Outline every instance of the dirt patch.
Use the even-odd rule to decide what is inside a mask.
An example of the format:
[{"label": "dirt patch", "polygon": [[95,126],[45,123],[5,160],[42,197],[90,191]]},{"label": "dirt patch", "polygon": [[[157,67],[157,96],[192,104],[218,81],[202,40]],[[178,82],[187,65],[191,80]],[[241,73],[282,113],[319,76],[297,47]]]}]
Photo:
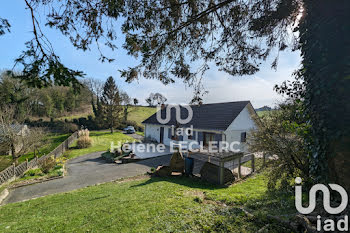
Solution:
[{"label": "dirt patch", "polygon": [[183,195],[189,197],[198,197],[202,199],[205,199],[205,193],[201,191],[197,190],[188,190],[184,191]]}]

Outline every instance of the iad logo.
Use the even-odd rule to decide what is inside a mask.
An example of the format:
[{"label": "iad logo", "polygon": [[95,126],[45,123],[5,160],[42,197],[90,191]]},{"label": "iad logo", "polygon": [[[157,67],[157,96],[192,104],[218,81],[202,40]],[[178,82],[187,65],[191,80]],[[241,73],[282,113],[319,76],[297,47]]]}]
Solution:
[{"label": "iad logo", "polygon": [[[171,119],[171,108],[175,108],[176,112],[176,121],[180,124],[184,124],[182,125],[189,123],[192,119],[193,115],[193,111],[191,107],[188,105],[169,105],[171,104],[167,105],[165,110],[166,116],[166,118],[164,119],[162,118],[161,113],[161,107],[159,106],[157,107],[157,111],[156,118],[157,116],[157,121],[162,124],[168,124]],[[180,106],[184,107],[188,112],[188,114],[187,118],[183,119],[181,117],[181,110]]]},{"label": "iad logo", "polygon": [[[341,204],[337,207],[331,207],[330,202],[330,192],[327,186],[321,184],[317,184],[312,187],[309,192],[309,207],[302,207],[302,188],[301,184],[302,180],[299,176],[295,180],[296,185],[295,190],[295,205],[297,210],[302,214],[309,214],[315,210],[316,204],[316,195],[317,191],[321,191],[323,194],[323,206],[325,210],[330,214],[339,214],[344,211],[347,206],[348,202],[348,197],[347,193],[345,189],[339,185],[335,184],[329,184],[330,188],[335,191],[339,193],[341,197]],[[337,223],[337,229],[340,231],[348,231],[348,216],[346,215],[344,219],[340,219]],[[325,231],[335,231],[335,225],[334,220],[330,219],[325,219],[323,229]],[[320,231],[322,227],[321,216],[317,216],[317,230]]]}]

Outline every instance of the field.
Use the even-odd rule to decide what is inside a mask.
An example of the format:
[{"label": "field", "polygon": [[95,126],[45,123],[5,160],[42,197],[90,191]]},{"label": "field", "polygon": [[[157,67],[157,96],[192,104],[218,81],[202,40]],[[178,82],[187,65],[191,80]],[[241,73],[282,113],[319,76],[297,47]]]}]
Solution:
[{"label": "field", "polygon": [[155,113],[156,113],[156,108],[154,107],[135,106],[130,106],[128,110],[128,120],[133,121],[134,121],[140,126],[142,126],[142,121],[143,121]]},{"label": "field", "polygon": [[[143,121],[156,112],[156,108],[155,107],[137,106],[129,106],[128,113],[128,120],[133,121],[134,121],[140,126],[142,126],[142,121]],[[84,111],[79,113],[73,113],[68,116],[64,116],[57,119],[59,120],[70,120],[77,119],[83,117],[88,117],[89,115],[93,115],[93,113],[91,109],[85,108],[88,109]]]},{"label": "field", "polygon": [[[265,232],[289,232],[291,231],[265,218],[266,213],[280,215],[292,210],[289,206],[293,206],[293,200],[288,197],[284,197],[285,202],[281,202],[282,195],[277,195],[272,198],[266,191],[266,177],[262,174],[258,174],[240,183],[231,186],[227,188],[219,187],[188,178],[179,177],[171,178],[143,178],[132,180],[124,180],[85,188],[67,193],[53,195],[24,202],[0,206],[0,232],[7,232],[255,232],[266,226]],[[247,215],[241,208],[249,209],[254,216]]]},{"label": "field", "polygon": [[73,158],[83,155],[95,152],[103,151],[107,151],[111,146],[112,141],[116,146],[118,142],[122,142],[133,141],[135,140],[131,137],[123,134],[124,133],[119,132],[115,132],[112,134],[108,131],[91,131],[90,133],[90,137],[92,140],[92,146],[88,148],[81,149],[77,149],[76,146],[76,142],[71,145],[71,149],[65,152],[64,156],[70,159]]}]

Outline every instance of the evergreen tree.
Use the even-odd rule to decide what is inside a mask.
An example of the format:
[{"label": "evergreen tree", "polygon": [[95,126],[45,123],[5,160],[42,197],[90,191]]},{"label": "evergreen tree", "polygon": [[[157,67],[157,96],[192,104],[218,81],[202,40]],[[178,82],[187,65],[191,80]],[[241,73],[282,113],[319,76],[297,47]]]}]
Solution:
[{"label": "evergreen tree", "polygon": [[110,76],[107,80],[104,86],[102,95],[101,100],[101,102],[103,110],[103,122],[104,120],[106,126],[111,130],[111,133],[113,133],[113,128],[116,127],[119,121],[120,114],[122,110],[120,93],[118,88],[112,76]]}]

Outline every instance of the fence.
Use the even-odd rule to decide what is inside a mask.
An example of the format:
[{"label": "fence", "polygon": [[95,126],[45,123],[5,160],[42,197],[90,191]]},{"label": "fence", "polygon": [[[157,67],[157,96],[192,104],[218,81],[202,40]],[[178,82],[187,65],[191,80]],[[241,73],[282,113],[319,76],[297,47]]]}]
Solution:
[{"label": "fence", "polygon": [[55,158],[60,157],[69,147],[79,136],[79,131],[76,131],[69,137],[52,151],[48,154],[41,157],[40,158],[36,157],[29,161],[28,160],[16,166],[14,164],[7,168],[1,172],[0,173],[0,185],[10,180],[23,175],[26,171],[39,165],[40,162],[52,156]]},{"label": "fence", "polygon": [[[265,164],[265,160],[267,155],[264,154],[258,155],[258,153],[251,153],[247,154],[239,153],[207,153],[201,152],[203,153],[191,153],[187,156],[203,163],[199,163],[199,166],[203,166],[204,162],[209,162],[216,165],[220,167],[218,178],[219,178],[218,183],[223,185],[224,181],[224,169],[226,168],[237,174],[239,179],[256,171],[255,160],[257,158],[263,158],[263,165]],[[251,168],[243,167],[242,168],[242,164],[251,160]]]}]

